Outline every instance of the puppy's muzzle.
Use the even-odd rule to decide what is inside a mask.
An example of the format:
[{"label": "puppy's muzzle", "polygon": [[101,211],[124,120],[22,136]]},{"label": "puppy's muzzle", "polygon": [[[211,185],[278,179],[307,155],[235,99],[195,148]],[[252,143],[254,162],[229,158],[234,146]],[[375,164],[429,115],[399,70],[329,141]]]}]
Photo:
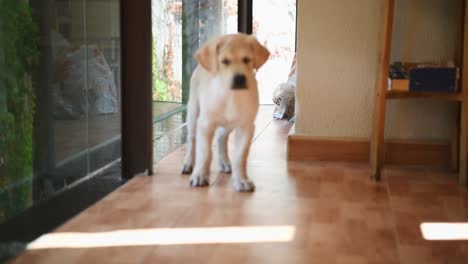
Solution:
[{"label": "puppy's muzzle", "polygon": [[233,79],[232,86],[231,88],[234,90],[241,89],[247,89],[247,85],[246,76],[242,74],[236,74]]}]

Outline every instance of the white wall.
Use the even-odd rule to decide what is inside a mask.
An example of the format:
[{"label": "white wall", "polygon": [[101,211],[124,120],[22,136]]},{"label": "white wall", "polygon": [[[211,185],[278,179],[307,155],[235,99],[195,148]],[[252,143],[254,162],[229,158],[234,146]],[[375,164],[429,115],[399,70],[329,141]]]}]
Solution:
[{"label": "white wall", "polygon": [[[371,134],[378,46],[378,40],[381,18],[381,0],[301,0],[298,5],[298,72],[297,105],[298,111],[294,133],[320,137],[346,137],[369,138]],[[397,0],[392,59],[410,61],[444,60],[453,58],[454,50],[455,1],[437,0]],[[449,139],[452,119],[450,103],[426,101],[395,101],[388,104],[386,137],[405,139]]]}]

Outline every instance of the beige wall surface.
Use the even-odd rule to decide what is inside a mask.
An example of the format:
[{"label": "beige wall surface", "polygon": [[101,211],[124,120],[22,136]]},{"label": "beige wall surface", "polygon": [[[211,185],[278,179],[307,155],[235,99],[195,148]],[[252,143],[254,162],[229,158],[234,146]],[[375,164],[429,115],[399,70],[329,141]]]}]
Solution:
[{"label": "beige wall surface", "polygon": [[[346,137],[369,138],[371,134],[379,34],[381,18],[381,0],[307,0],[299,2],[298,15],[298,58],[297,113],[295,128],[295,133],[319,137]],[[415,61],[443,61],[453,59],[454,52],[456,0],[397,0],[392,53],[392,60]],[[448,139],[453,120],[450,102],[418,101],[390,101],[387,110],[387,138],[410,139]]]}]

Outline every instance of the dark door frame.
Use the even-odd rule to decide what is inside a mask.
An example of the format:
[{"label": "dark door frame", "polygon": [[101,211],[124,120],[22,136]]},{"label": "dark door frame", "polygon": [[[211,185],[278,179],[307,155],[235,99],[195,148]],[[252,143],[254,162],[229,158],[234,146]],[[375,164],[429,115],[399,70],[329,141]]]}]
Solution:
[{"label": "dark door frame", "polygon": [[253,30],[252,23],[253,25],[253,0],[238,0],[238,31],[244,33],[248,34],[252,34]]},{"label": "dark door frame", "polygon": [[121,79],[122,93],[122,175],[123,179],[129,179],[136,175],[145,173],[149,175],[153,175],[152,130],[152,93],[151,84],[152,74],[151,49],[152,41],[151,0],[140,0],[136,1],[128,0],[121,0],[120,6],[121,18],[121,55],[122,75]]},{"label": "dark door frame", "polygon": [[[244,33],[248,34],[252,34],[253,32],[253,0],[238,0],[238,31]],[[296,18],[295,25],[296,28],[295,33],[295,51],[297,51],[297,23],[298,19],[297,16],[298,12],[298,8],[300,0],[296,0]]]}]

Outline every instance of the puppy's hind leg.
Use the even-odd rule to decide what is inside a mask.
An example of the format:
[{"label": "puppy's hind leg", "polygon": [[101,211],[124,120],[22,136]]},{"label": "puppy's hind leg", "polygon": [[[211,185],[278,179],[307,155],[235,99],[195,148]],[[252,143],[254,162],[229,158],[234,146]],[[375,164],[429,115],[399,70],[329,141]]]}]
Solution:
[{"label": "puppy's hind leg", "polygon": [[253,139],[254,130],[255,126],[253,124],[248,126],[236,129],[235,134],[235,143],[236,147],[234,159],[233,164],[233,173],[232,180],[235,187],[237,191],[242,192],[251,192],[255,190],[255,186],[253,182],[248,178],[247,173],[247,161],[249,153],[252,137]]},{"label": "puppy's hind leg", "polygon": [[219,160],[219,167],[221,172],[226,173],[231,173],[231,165],[228,154],[228,140],[231,130],[224,127],[219,127],[216,132],[216,136],[215,136],[217,143],[218,154]]},{"label": "puppy's hind leg", "polygon": [[183,166],[181,174],[191,174],[193,170],[195,158],[196,133],[197,122],[198,116],[198,106],[195,100],[189,100],[187,112],[187,131],[188,129],[187,137],[186,152]]}]

